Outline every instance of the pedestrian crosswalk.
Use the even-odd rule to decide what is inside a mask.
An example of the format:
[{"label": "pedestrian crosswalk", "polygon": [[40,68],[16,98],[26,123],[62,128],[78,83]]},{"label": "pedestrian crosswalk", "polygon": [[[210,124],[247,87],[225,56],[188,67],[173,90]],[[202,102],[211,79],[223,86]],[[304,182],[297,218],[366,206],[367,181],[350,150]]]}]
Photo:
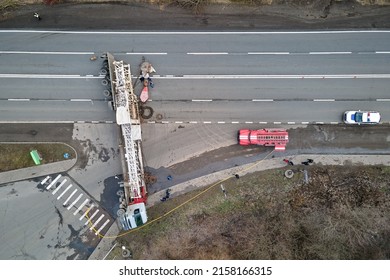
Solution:
[{"label": "pedestrian crosswalk", "polygon": [[64,208],[69,211],[73,211],[74,208],[73,216],[80,215],[79,221],[85,220],[84,226],[88,226],[91,232],[93,232],[97,235],[105,235],[102,233],[108,230],[108,225],[110,222],[109,215],[102,209],[98,205],[92,198],[68,178],[65,178],[60,174],[56,176],[47,176],[39,183],[47,188],[45,189],[49,191],[57,201],[61,201]]}]

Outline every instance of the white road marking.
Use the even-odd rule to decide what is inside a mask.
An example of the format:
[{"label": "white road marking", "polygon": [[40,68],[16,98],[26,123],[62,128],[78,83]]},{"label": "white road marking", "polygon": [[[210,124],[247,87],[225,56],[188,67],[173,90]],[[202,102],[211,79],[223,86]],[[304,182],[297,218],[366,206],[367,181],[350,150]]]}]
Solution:
[{"label": "white road marking", "polygon": [[295,124],[295,122],[289,122],[286,124]]},{"label": "white road marking", "polygon": [[336,100],[334,99],[313,99],[313,101],[320,102],[325,101],[326,102],[330,102],[328,101],[332,102]]},{"label": "white road marking", "polygon": [[195,121],[190,121],[189,123],[193,124],[197,124],[199,122]]},{"label": "white road marking", "polygon": [[67,180],[68,179],[64,179],[60,184],[52,193],[53,195],[64,185]]},{"label": "white road marking", "polygon": [[288,55],[291,53],[289,52],[248,52],[248,55]]},{"label": "white road marking", "polygon": [[218,124],[225,124],[225,121],[218,121]]},{"label": "white road marking", "polygon": [[193,102],[212,102],[212,99],[192,99]]},{"label": "white road marking", "polygon": [[272,99],[252,99],[253,102],[271,102],[275,100]]},{"label": "white road marking", "polygon": [[95,233],[95,235],[98,235],[103,228],[111,221],[109,219],[107,220],[106,221]]},{"label": "white road marking", "polygon": [[239,124],[239,122],[237,121],[233,121],[230,123],[235,124]]},{"label": "white road marking", "polygon": [[83,195],[84,194],[80,194],[68,207],[67,210],[69,210],[76,204],[74,203],[78,203],[77,202]]},{"label": "white road marking", "polygon": [[154,31],[150,32],[146,31],[84,31],[63,31],[55,30],[57,31],[49,30],[26,30],[0,30],[0,33],[38,33],[61,34],[89,34],[94,35],[99,34],[108,35],[106,34],[117,35],[191,35],[189,36],[196,35],[255,35],[262,34],[266,35],[281,34],[340,34],[370,33],[390,33],[390,30],[341,30],[319,31],[215,31],[211,32],[203,31],[193,31],[189,32],[185,31]]},{"label": "white road marking", "polygon": [[167,124],[169,124],[169,121],[162,121],[162,123]]},{"label": "white road marking", "polygon": [[374,53],[379,54],[390,54],[390,51],[377,51]]},{"label": "white road marking", "polygon": [[87,209],[84,213],[79,219],[81,221],[85,216],[86,218],[87,212],[89,215],[90,212],[95,206],[93,203],[89,208],[90,209]]},{"label": "white road marking", "polygon": [[89,99],[70,99],[70,101],[75,102],[90,102],[93,100]]},{"label": "white road marking", "polygon": [[22,98],[18,99],[14,98],[14,99],[9,98],[8,101],[30,101],[30,99],[24,99]]},{"label": "white road marking", "polygon": [[153,121],[148,121],[147,123],[151,124],[155,124],[157,122]]},{"label": "white road marking", "polygon": [[175,121],[176,124],[182,124],[184,122],[182,121]]},{"label": "white road marking", "polygon": [[[90,230],[93,230],[100,221],[105,215],[103,213],[95,222],[90,228]],[[92,221],[92,216],[91,219]]]},{"label": "white road marking", "polygon": [[[49,78],[53,79],[66,78],[70,79],[79,78],[86,79],[86,77],[82,77],[81,75],[65,75],[47,74],[0,74],[0,78],[32,78],[36,79],[38,78],[45,79]],[[102,79],[99,77],[89,77],[92,78],[97,78]]]},{"label": "white road marking", "polygon": [[79,212],[89,201],[89,199],[85,199],[85,200],[78,208],[73,214],[74,215],[76,215],[78,212],[79,214]]},{"label": "white road marking", "polygon": [[128,52],[125,54],[130,55],[167,55],[167,53],[166,52],[156,53],[150,53],[146,52],[142,53],[140,52],[136,53],[130,52],[132,53]]},{"label": "white road marking", "polygon": [[253,124],[253,122],[251,121],[245,121],[245,124]]},{"label": "white road marking", "polygon": [[390,99],[377,99],[375,100],[380,102],[383,101],[390,101]]},{"label": "white road marking", "polygon": [[62,175],[60,173],[46,188],[46,190],[49,190],[58,180]]},{"label": "white road marking", "polygon": [[46,52],[30,51],[0,51],[0,54],[30,54],[49,55],[90,55],[95,54],[92,52],[50,52],[44,51]]},{"label": "white road marking", "polygon": [[44,180],[41,181],[41,184],[44,185],[50,177],[51,176],[47,176]]},{"label": "white road marking", "polygon": [[65,206],[71,198],[72,196],[73,198],[73,196],[78,190],[79,189],[75,189],[65,201],[63,204],[63,206]]},{"label": "white road marking", "polygon": [[316,122],[316,124],[324,124],[324,122]]},{"label": "white road marking", "polygon": [[87,220],[84,225],[86,225],[90,222],[92,222],[92,220],[96,215],[99,211],[99,209],[97,209],[92,216],[88,217],[87,216]]},{"label": "white road marking", "polygon": [[301,124],[309,124],[309,122],[301,122]]},{"label": "white road marking", "polygon": [[309,52],[309,54],[316,55],[323,55],[338,54],[350,54],[353,52],[347,51],[345,52]]},{"label": "white road marking", "polygon": [[259,122],[259,124],[267,124],[269,122]]},{"label": "white road marking", "polygon": [[203,121],[204,124],[211,124],[213,122],[209,121]]},{"label": "white road marking", "polygon": [[332,124],[339,124],[339,122],[329,122]]},{"label": "white road marking", "polygon": [[58,201],[72,186],[72,184],[70,184],[57,198]]},{"label": "white road marking", "polygon": [[186,53],[189,55],[226,55],[229,53],[225,52],[207,52],[203,53]]},{"label": "white road marking", "polygon": [[281,124],[281,122],[272,122],[275,124]]}]

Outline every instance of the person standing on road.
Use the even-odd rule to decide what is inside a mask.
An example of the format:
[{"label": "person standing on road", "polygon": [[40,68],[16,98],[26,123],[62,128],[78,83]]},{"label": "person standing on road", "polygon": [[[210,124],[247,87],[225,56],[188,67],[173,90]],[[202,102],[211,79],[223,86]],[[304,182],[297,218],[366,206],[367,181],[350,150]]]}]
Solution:
[{"label": "person standing on road", "polygon": [[41,20],[41,18],[39,14],[38,13],[34,13],[34,17],[38,19],[36,20]]}]

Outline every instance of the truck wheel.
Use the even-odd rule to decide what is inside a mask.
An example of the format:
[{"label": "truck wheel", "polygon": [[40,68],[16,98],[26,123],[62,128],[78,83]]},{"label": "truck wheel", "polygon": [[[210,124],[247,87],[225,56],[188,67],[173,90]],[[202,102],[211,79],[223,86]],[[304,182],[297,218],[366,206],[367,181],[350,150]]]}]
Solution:
[{"label": "truck wheel", "polygon": [[148,119],[152,117],[154,112],[154,111],[151,107],[147,106],[144,106],[140,107],[140,114],[143,119]]},{"label": "truck wheel", "polygon": [[102,85],[106,86],[110,83],[105,79],[103,79],[101,82]]},{"label": "truck wheel", "polygon": [[104,90],[103,93],[105,97],[110,97],[111,96],[111,92],[108,90]]},{"label": "truck wheel", "polygon": [[125,214],[125,210],[123,209],[118,209],[117,212],[117,216],[119,217],[124,215]]},{"label": "truck wheel", "polygon": [[108,73],[108,71],[104,68],[102,68],[99,73],[101,75],[107,75]]}]

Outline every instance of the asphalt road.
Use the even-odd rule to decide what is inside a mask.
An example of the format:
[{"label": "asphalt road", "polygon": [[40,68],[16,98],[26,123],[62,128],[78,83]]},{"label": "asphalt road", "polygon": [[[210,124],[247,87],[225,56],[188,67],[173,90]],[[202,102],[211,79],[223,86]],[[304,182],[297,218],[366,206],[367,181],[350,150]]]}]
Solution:
[{"label": "asphalt road", "polygon": [[[146,57],[158,71],[154,77],[156,87],[150,91],[153,102],[149,103],[160,117],[159,121],[210,122],[273,122],[292,123],[322,122],[326,123],[339,122],[343,111],[353,109],[381,110],[383,122],[390,120],[386,102],[390,100],[388,89],[390,74],[390,32],[385,31],[285,32],[107,32],[38,31],[1,31],[1,41],[0,78],[3,86],[0,90],[0,116],[2,121],[42,121],[73,122],[84,121],[107,122],[115,121],[115,115],[109,111],[99,75],[101,59],[92,62],[88,59],[93,55],[111,51],[115,57],[131,64],[135,78],[142,57]],[[136,86],[136,92],[140,93],[140,88]]]}]

